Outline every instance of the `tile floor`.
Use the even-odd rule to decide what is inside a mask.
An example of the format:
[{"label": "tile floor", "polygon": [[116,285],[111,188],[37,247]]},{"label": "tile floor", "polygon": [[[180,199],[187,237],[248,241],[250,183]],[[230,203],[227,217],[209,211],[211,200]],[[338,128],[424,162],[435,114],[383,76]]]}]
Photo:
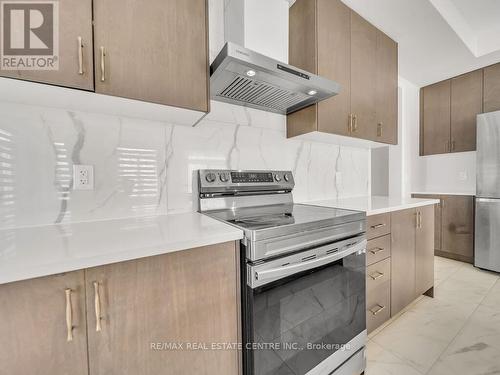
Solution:
[{"label": "tile floor", "polygon": [[367,356],[368,362],[366,375],[486,375],[500,374],[500,276],[496,274],[476,269],[472,265],[443,258],[435,257],[435,298],[421,297],[397,316],[369,335]]}]

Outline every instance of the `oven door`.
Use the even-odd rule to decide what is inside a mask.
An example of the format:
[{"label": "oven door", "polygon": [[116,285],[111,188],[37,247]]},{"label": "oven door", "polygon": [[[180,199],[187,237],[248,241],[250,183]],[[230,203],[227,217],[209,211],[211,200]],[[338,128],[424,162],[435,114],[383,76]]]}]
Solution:
[{"label": "oven door", "polygon": [[246,282],[244,293],[243,325],[244,329],[244,365],[246,375],[267,375],[330,374],[346,362],[364,347],[366,338],[365,295],[365,259],[366,239],[359,237],[258,264],[247,263]]}]

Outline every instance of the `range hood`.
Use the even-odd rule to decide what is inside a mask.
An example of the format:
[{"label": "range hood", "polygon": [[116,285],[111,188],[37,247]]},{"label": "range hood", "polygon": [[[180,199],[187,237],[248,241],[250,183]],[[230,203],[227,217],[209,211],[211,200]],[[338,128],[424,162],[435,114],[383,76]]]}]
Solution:
[{"label": "range hood", "polygon": [[340,85],[333,81],[297,68],[238,45],[231,42],[227,42],[211,66],[210,90],[212,99],[223,102],[245,106],[261,110],[283,114],[289,114],[338,94],[340,90]]}]

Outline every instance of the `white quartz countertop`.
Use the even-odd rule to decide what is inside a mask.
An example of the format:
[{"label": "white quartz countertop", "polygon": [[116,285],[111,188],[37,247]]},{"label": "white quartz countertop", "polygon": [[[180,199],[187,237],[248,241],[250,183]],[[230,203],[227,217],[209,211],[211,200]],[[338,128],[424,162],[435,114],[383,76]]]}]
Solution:
[{"label": "white quartz countertop", "polygon": [[18,228],[0,230],[0,284],[124,261],[226,242],[239,240],[244,236],[241,230],[195,212],[142,218],[135,218]]},{"label": "white quartz countertop", "polygon": [[418,191],[416,192],[412,192],[412,194],[434,195],[456,195],[461,196],[459,195],[466,196],[475,196],[475,192],[472,191],[460,192],[432,191],[428,191],[424,192],[422,191]]},{"label": "white quartz countertop", "polygon": [[304,204],[308,204],[354,210],[366,212],[367,216],[406,209],[429,205],[438,204],[440,200],[434,199],[408,198],[402,197],[370,196],[365,196],[359,197],[342,198],[318,201],[306,202]]}]

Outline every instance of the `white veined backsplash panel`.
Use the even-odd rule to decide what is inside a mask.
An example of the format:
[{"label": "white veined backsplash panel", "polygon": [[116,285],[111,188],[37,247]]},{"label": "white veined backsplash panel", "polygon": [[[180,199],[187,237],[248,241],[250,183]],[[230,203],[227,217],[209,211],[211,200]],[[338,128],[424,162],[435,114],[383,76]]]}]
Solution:
[{"label": "white veined backsplash panel", "polygon": [[[300,202],[338,197],[367,195],[369,183],[369,150],[353,148],[286,138],[286,120],[284,116],[212,101],[212,112],[195,127],[99,114],[6,103],[0,103],[0,228],[162,214],[170,212],[183,212],[195,209],[195,198],[192,191],[193,171],[203,168],[262,169],[284,169],[293,171],[296,182],[294,193],[295,200]],[[72,164],[94,165],[94,189],[90,191],[73,191]]]}]

